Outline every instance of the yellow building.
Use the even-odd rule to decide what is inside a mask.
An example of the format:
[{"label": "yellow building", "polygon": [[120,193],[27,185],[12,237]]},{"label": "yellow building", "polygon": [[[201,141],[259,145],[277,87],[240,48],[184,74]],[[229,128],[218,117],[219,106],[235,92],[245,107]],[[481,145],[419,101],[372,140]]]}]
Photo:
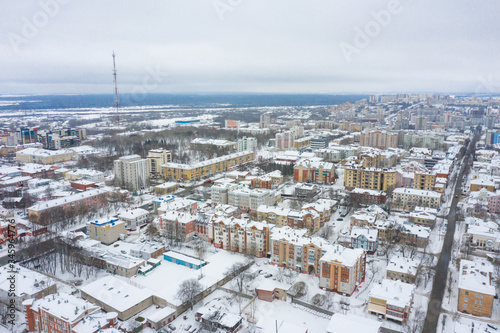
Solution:
[{"label": "yellow building", "polygon": [[479,191],[484,188],[490,192],[494,192],[495,190],[495,183],[492,181],[488,179],[482,178],[477,178],[472,180],[471,179],[470,188],[470,192]]},{"label": "yellow building", "polygon": [[414,188],[424,190],[433,190],[435,189],[436,181],[436,173],[434,172],[415,172],[414,175]]},{"label": "yellow building", "polygon": [[493,265],[489,262],[485,260],[475,261],[461,260],[460,266],[458,287],[459,291],[458,306],[458,311],[478,316],[491,317],[495,293],[495,288],[493,284]]},{"label": "yellow building", "polygon": [[189,182],[201,179],[202,177],[209,176],[226,171],[237,166],[254,160],[255,156],[254,152],[248,151],[244,151],[223,156],[205,161],[192,164],[168,163],[161,166],[163,177],[168,180],[177,181]]},{"label": "yellow building", "polygon": [[155,149],[149,151],[147,156],[149,172],[151,177],[160,176],[161,174],[161,166],[164,164],[172,161],[172,154],[170,151],[163,149]]},{"label": "yellow building", "polygon": [[396,171],[388,169],[368,168],[357,166],[346,166],[344,174],[344,186],[349,190],[356,188],[373,189],[371,190],[386,191],[395,188],[396,184]]},{"label": "yellow building", "polygon": [[305,138],[296,139],[294,142],[294,147],[297,149],[301,149],[310,146],[310,137],[303,137]]},{"label": "yellow building", "polygon": [[120,239],[121,235],[127,236],[126,223],[118,219],[110,219],[112,220],[94,221],[89,223],[88,227],[89,233],[89,237],[93,239],[97,240],[104,244],[108,245]]},{"label": "yellow building", "polygon": [[258,206],[257,215],[258,221],[266,221],[275,225],[280,228],[288,225],[288,216],[291,210],[287,208],[283,208],[265,205]]},{"label": "yellow building", "polygon": [[71,161],[74,155],[74,151],[69,149],[61,150],[51,150],[35,148],[28,148],[16,152],[16,158],[19,162],[28,163],[49,164],[53,164],[63,162]]}]

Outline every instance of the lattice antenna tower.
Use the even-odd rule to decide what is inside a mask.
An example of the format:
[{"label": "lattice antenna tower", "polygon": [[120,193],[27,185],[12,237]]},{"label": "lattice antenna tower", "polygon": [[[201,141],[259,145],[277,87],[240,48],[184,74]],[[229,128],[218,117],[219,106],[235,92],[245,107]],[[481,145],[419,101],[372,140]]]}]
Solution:
[{"label": "lattice antenna tower", "polygon": [[114,109],[115,107],[115,119],[116,123],[119,123],[120,121],[119,108],[119,99],[117,81],[117,74],[115,60],[115,53],[114,50],[112,54],[113,62],[113,73],[115,90],[114,95],[115,93]]}]

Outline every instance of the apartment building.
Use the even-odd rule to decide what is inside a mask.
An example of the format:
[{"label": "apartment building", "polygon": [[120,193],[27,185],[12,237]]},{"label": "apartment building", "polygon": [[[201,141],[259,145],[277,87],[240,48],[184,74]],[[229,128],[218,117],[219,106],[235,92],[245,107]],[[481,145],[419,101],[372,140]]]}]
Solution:
[{"label": "apartment building", "polygon": [[409,215],[409,221],[415,224],[425,226],[431,228],[433,228],[436,221],[436,215],[433,214],[425,211],[418,211],[418,207],[416,207]]},{"label": "apartment building", "polygon": [[43,147],[46,149],[51,149],[55,150],[77,146],[81,141],[86,139],[86,129],[60,129],[62,130],[48,131],[37,131],[37,140],[42,143]]},{"label": "apartment building", "polygon": [[238,140],[237,142],[238,152],[250,151],[255,152],[257,149],[257,139],[254,137],[250,137],[244,136],[244,137]]},{"label": "apartment building", "polygon": [[352,200],[362,205],[375,204],[384,205],[387,199],[387,193],[382,191],[376,190],[356,188],[351,191]]},{"label": "apartment building", "polygon": [[480,177],[471,180],[470,185],[470,192],[480,191],[480,190],[484,188],[490,192],[494,192],[495,190],[495,182],[491,179]]},{"label": "apartment building", "polygon": [[273,205],[281,199],[280,193],[274,190],[262,189],[252,189],[241,187],[230,190],[227,194],[228,198],[227,204],[237,207],[243,212],[249,213],[253,212],[257,212],[259,206],[264,205]]},{"label": "apartment building", "polygon": [[395,209],[410,210],[414,209],[416,206],[432,208],[439,208],[441,200],[441,194],[437,192],[429,190],[424,190],[408,188],[396,188],[393,192],[393,204]]},{"label": "apartment building", "polygon": [[167,163],[162,166],[162,173],[164,178],[168,180],[177,181],[189,182],[193,181],[222,172],[242,164],[252,161],[255,157],[255,153],[250,151],[244,151],[223,156],[205,161],[192,164]]},{"label": "apartment building", "polygon": [[319,276],[320,280],[319,284],[320,288],[350,296],[356,289],[357,285],[364,281],[366,270],[366,254],[364,250],[360,249],[349,249],[337,244],[330,246],[326,253],[320,258],[320,272]]},{"label": "apartment building", "polygon": [[260,176],[251,179],[251,187],[254,188],[271,189],[273,185],[272,179],[270,177],[264,176]]},{"label": "apartment building", "polygon": [[303,211],[312,210],[319,214],[320,222],[321,227],[330,220],[332,214],[336,208],[338,203],[337,201],[328,199],[318,199],[316,202],[304,205],[301,210]]},{"label": "apartment building", "polygon": [[335,168],[333,163],[327,162],[318,161],[314,161],[307,159],[302,159],[297,162],[294,167],[294,181],[299,182],[309,183],[328,184],[333,184],[335,181]]},{"label": "apartment building", "polygon": [[294,140],[294,148],[298,150],[311,146],[311,141],[314,140],[310,137],[303,137]]},{"label": "apartment building", "polygon": [[439,149],[443,146],[444,142],[444,136],[440,136],[433,134],[430,132],[420,132],[416,133],[408,132],[402,136],[404,149],[409,149],[415,147],[423,147],[428,148],[434,150]]},{"label": "apartment building", "polygon": [[37,300],[32,299],[24,301],[27,327],[27,332],[62,333],[74,333],[87,332],[92,333],[111,328],[117,325],[117,313],[113,312],[106,313],[102,312],[100,307],[75,296],[65,293],[56,293]]},{"label": "apartment building", "polygon": [[91,238],[99,241],[104,244],[108,245],[113,243],[118,240],[122,237],[127,235],[126,227],[126,223],[117,219],[113,219],[109,220],[98,220],[90,222],[88,226],[89,236]]},{"label": "apartment building", "polygon": [[415,281],[418,270],[419,264],[418,260],[411,258],[407,258],[403,256],[398,255],[394,255],[390,260],[387,267],[386,274],[386,279],[398,280],[402,282],[413,284]]},{"label": "apartment building", "polygon": [[361,132],[360,139],[360,146],[372,147],[382,149],[397,148],[398,142],[398,133],[394,133],[381,130],[374,130],[370,131],[365,131]]},{"label": "apartment building", "polygon": [[426,190],[430,190],[434,191],[436,184],[436,173],[431,171],[418,171],[414,173],[414,177],[413,186],[415,189]]},{"label": "apartment building", "polygon": [[407,244],[414,245],[424,248],[427,246],[431,232],[431,229],[427,227],[419,225],[409,222],[404,222],[400,228],[400,232],[399,236],[401,241]]},{"label": "apartment building", "polygon": [[195,228],[196,216],[191,214],[187,212],[171,211],[167,211],[159,217],[159,228],[160,232],[168,238],[181,240],[182,242],[186,242],[190,241],[195,234]]},{"label": "apartment building", "polygon": [[307,229],[310,233],[314,233],[318,231],[322,225],[321,223],[320,214],[315,211],[311,209],[306,209],[299,211],[291,210],[288,216],[288,226],[295,229]]},{"label": "apartment building", "polygon": [[[0,268],[0,302],[7,306],[11,304],[19,311],[24,311],[23,302],[29,299],[39,299],[57,292],[57,288],[56,281],[45,275],[33,270],[24,267],[17,264],[7,264],[1,267]],[[11,282],[16,281],[14,293],[11,288]]]},{"label": "apartment building", "polygon": [[228,192],[235,189],[239,187],[239,185],[232,183],[224,183],[220,184],[216,184],[214,185],[210,188],[211,194],[211,200],[218,203],[227,204],[228,202]]},{"label": "apartment building", "polygon": [[368,189],[387,192],[387,191],[396,187],[396,171],[391,169],[367,168],[357,165],[355,166],[346,166],[344,172],[344,185],[348,190],[352,190],[356,188]]},{"label": "apartment building", "polygon": [[487,317],[491,317],[493,309],[494,298],[496,294],[493,277],[494,266],[489,262],[483,259],[472,261],[461,259],[460,266],[458,288],[459,292],[458,299],[458,311],[476,316]]},{"label": "apartment building", "polygon": [[360,227],[352,227],[350,237],[351,241],[350,246],[354,249],[362,249],[369,254],[373,254],[377,250],[378,244],[378,233],[377,229],[372,228]]},{"label": "apartment building", "polygon": [[61,211],[68,212],[70,211],[76,214],[82,214],[91,210],[94,210],[102,207],[106,200],[108,193],[107,189],[93,189],[87,191],[51,200],[39,202],[28,208],[28,212],[29,220],[33,222],[38,222],[45,218],[51,219],[59,217],[61,216],[56,216]]},{"label": "apartment building", "polygon": [[122,187],[126,187],[132,191],[136,191],[147,187],[149,183],[149,166],[148,159],[143,159],[138,155],[130,155],[121,157],[117,160],[114,161],[114,165],[115,179],[118,185]]},{"label": "apartment building", "polygon": [[386,320],[390,319],[394,321],[402,323],[407,321],[412,307],[415,289],[415,285],[406,283],[396,280],[383,279],[381,283],[373,285],[369,294],[368,313],[380,316],[381,314]]},{"label": "apartment building", "polygon": [[213,232],[213,243],[216,248],[220,248],[235,252],[242,253],[259,257],[266,257],[270,249],[270,233],[274,226],[264,222],[251,221],[242,219],[221,217],[212,222]]},{"label": "apartment building", "polygon": [[148,162],[148,171],[151,177],[161,177],[161,166],[164,164],[172,161],[172,152],[165,149],[155,149],[149,151],[146,158]]},{"label": "apartment building", "polygon": [[277,133],[275,136],[276,144],[276,148],[282,150],[290,149],[294,148],[294,133],[290,131],[286,131],[281,133]]},{"label": "apartment building", "polygon": [[129,230],[135,230],[139,227],[147,223],[149,214],[147,210],[140,208],[135,208],[131,209],[127,209],[124,211],[119,212],[117,216],[126,223],[126,228]]},{"label": "apartment building", "polygon": [[[266,221],[270,223],[275,225],[280,228],[288,225],[288,216],[292,211],[291,209],[272,206],[266,205],[262,205],[258,207],[257,213],[257,217],[258,221]],[[299,213],[297,210],[295,213]]]}]

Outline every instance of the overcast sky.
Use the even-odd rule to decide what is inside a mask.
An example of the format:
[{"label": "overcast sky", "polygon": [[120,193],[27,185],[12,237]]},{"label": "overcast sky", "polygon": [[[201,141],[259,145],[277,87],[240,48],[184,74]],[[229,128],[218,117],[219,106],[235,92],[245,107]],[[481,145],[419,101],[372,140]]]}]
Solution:
[{"label": "overcast sky", "polygon": [[438,92],[500,92],[500,1],[428,0],[361,0],[155,0],[139,1],[117,0],[56,0],[24,1],[5,0],[0,2],[0,94],[113,93],[112,51],[116,51],[119,91],[124,92],[289,92],[293,93]]}]

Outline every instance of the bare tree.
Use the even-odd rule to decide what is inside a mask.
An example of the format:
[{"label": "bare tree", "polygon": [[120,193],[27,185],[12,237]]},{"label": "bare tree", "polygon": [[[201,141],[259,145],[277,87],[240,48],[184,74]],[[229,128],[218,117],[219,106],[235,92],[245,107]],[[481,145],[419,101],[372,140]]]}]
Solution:
[{"label": "bare tree", "polygon": [[403,328],[403,332],[406,333],[421,333],[423,328],[425,317],[425,312],[419,309],[418,308],[415,312],[414,317],[413,319],[409,319],[404,323]]},{"label": "bare tree", "polygon": [[238,292],[242,292],[243,290],[244,283],[248,278],[249,280],[249,274],[245,273],[246,267],[245,269],[246,264],[239,262],[237,262],[230,266],[226,272],[226,275],[231,277],[233,279]]},{"label": "bare tree", "polygon": [[[201,240],[198,240],[195,244],[194,249],[198,260],[203,261],[205,257],[208,250],[208,246],[207,243]],[[203,264],[201,264],[200,271],[200,278],[204,277],[203,276],[203,272],[202,270],[203,268]]]},{"label": "bare tree", "polygon": [[323,238],[328,241],[329,241],[332,236],[334,235],[334,231],[332,227],[333,226],[326,225],[326,224],[319,230],[318,235],[318,236]]},{"label": "bare tree", "polygon": [[195,279],[190,279],[183,281],[180,285],[178,290],[176,296],[179,299],[184,303],[188,303],[192,309],[197,296],[199,294],[203,291],[203,287],[199,281]]},{"label": "bare tree", "polygon": [[289,292],[291,295],[295,295],[292,297],[299,298],[300,298],[306,295],[308,291],[308,288],[304,281],[300,281],[296,283],[290,288]]}]

